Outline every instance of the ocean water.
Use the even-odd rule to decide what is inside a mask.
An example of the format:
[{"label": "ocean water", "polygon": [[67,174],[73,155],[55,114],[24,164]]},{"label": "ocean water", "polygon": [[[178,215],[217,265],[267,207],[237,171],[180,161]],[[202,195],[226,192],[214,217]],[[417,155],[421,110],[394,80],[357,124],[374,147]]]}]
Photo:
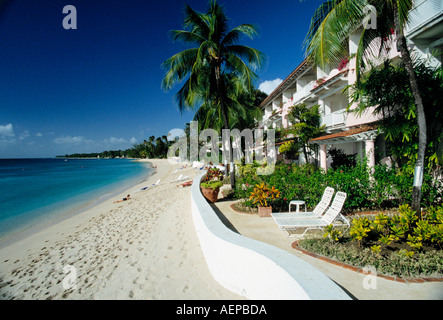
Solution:
[{"label": "ocean water", "polygon": [[107,200],[118,193],[136,184],[144,181],[154,172],[149,163],[137,162],[125,159],[0,159],[0,240],[30,229],[57,221],[79,212],[102,201]]}]

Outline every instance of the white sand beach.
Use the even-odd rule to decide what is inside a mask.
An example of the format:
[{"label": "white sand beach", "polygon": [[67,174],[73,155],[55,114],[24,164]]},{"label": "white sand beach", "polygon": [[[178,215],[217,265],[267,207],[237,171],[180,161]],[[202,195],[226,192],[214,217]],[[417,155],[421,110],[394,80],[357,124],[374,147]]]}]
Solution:
[{"label": "white sand beach", "polygon": [[[171,164],[166,160],[146,160],[157,166],[157,172],[144,183],[123,192],[115,198],[104,202],[86,211],[31,235],[8,246],[0,249],[0,299],[244,299],[223,287],[214,280],[207,267],[192,221],[190,187],[177,187],[178,183],[170,183],[181,174],[192,178],[198,174],[194,168],[186,168],[174,173],[181,166]],[[134,192],[154,183],[161,178],[159,186],[142,191]],[[128,195],[132,195],[130,200],[118,203],[112,203]]]}]

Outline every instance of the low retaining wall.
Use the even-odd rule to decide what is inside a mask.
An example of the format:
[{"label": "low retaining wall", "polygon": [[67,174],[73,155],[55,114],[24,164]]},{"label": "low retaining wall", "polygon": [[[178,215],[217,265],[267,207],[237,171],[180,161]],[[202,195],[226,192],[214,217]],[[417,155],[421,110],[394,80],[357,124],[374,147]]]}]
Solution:
[{"label": "low retaining wall", "polygon": [[347,300],[351,298],[337,285],[325,275],[311,265],[295,256],[283,250],[262,242],[251,239],[240,235],[227,228],[218,217],[201,193],[199,186],[205,172],[194,179],[192,187],[192,214],[195,227],[207,264],[214,278],[222,285],[233,292],[251,299],[263,300],[284,299],[334,299]]}]

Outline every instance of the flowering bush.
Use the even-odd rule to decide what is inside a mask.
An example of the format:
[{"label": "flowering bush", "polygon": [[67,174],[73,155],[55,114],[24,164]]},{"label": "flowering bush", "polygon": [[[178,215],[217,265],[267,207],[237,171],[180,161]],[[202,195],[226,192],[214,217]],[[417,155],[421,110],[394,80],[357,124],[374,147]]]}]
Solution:
[{"label": "flowering bush", "polygon": [[223,178],[223,174],[219,169],[215,168],[209,168],[209,170],[207,172],[206,176],[203,180],[202,182],[206,182],[212,180],[217,180],[222,181],[224,177]]},{"label": "flowering bush", "polygon": [[338,70],[341,71],[348,65],[349,61],[348,57],[346,57],[342,59],[338,67]]},{"label": "flowering bush", "polygon": [[325,82],[326,78],[327,77],[324,77],[316,80],[316,85],[313,87],[315,88],[319,86]]}]

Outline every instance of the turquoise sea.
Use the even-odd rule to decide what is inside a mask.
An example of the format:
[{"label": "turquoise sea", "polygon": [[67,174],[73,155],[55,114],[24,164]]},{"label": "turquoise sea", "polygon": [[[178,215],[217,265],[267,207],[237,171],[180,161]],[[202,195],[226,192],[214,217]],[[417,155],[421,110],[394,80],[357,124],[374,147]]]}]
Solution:
[{"label": "turquoise sea", "polygon": [[0,159],[0,239],[4,239],[18,233],[62,219],[79,212],[110,198],[130,187],[147,179],[154,171],[149,163],[132,161],[127,159]]}]

